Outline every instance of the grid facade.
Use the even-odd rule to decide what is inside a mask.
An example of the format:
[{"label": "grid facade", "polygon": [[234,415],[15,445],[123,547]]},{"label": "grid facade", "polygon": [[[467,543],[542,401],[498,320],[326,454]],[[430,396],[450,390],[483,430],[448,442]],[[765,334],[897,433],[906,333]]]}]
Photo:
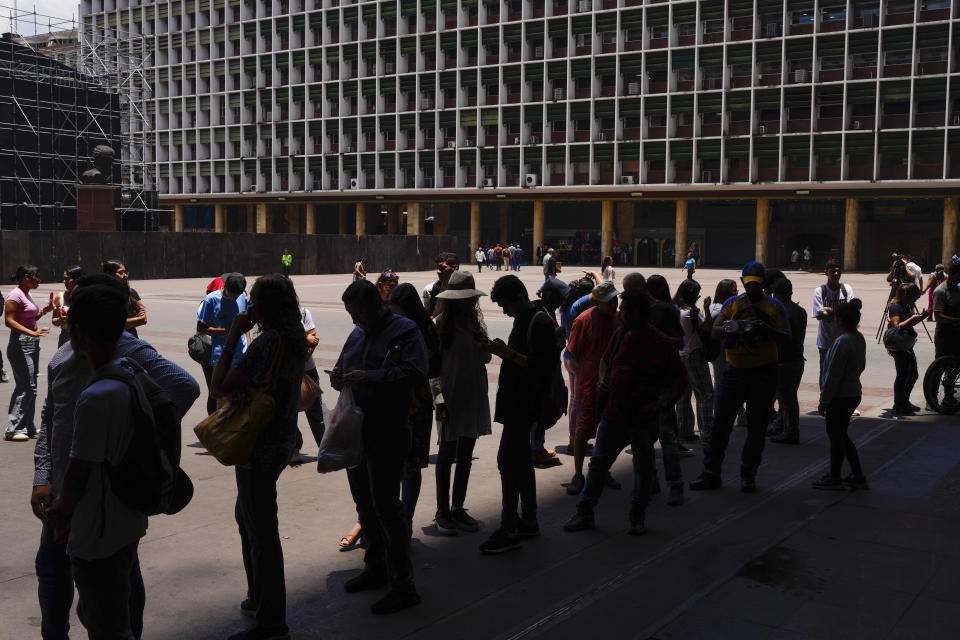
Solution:
[{"label": "grid facade", "polygon": [[915,185],[960,177],[960,0],[505,0],[409,0],[350,2],[331,0],[81,0],[83,28],[90,38],[141,37],[152,52],[146,73],[154,93],[144,106],[153,130],[148,150],[161,195],[368,190],[587,187],[591,185],[658,185],[784,183],[790,189],[813,182],[898,181]]}]

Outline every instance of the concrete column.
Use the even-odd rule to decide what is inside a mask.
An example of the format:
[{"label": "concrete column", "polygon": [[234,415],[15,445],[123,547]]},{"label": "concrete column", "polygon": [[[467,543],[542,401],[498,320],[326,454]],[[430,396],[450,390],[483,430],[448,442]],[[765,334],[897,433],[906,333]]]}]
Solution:
[{"label": "concrete column", "polygon": [[842,266],[845,271],[855,270],[857,267],[857,257],[859,222],[859,201],[855,198],[847,198],[845,202],[845,224],[844,239],[843,262]]},{"label": "concrete column", "polygon": [[258,203],[256,206],[256,233],[261,234],[270,232],[269,229],[270,225],[268,205],[265,203]]},{"label": "concrete column", "polygon": [[215,226],[214,231],[218,233],[222,233],[226,231],[226,204],[215,204]]},{"label": "concrete column", "polygon": [[538,246],[542,247],[545,252],[548,247],[544,246],[545,225],[544,221],[545,211],[545,202],[542,200],[536,200],[534,203],[533,228],[533,243],[531,255],[531,263],[536,262],[536,251]]},{"label": "concrete column", "polygon": [[633,240],[633,231],[635,219],[635,210],[633,202],[617,202],[616,225],[616,229],[619,246],[632,246]]},{"label": "concrete column", "polygon": [[470,256],[467,257],[472,261],[473,254],[481,244],[481,204],[478,202],[471,202],[470,217]]},{"label": "concrete column", "polygon": [[944,198],[943,242],[942,249],[942,264],[948,266],[951,258],[957,248],[958,222],[958,196]]},{"label": "concrete column", "polygon": [[509,238],[509,223],[510,205],[505,203],[501,203],[498,210],[499,220],[499,243],[503,246],[507,246]]},{"label": "concrete column", "polygon": [[601,213],[602,217],[601,222],[601,262],[604,257],[612,255],[613,234],[614,222],[614,202],[609,200],[602,201]]},{"label": "concrete column", "polygon": [[398,206],[390,204],[392,205],[386,205],[387,215],[387,235],[396,235],[398,232]]},{"label": "concrete column", "polygon": [[675,207],[675,247],[674,251],[675,255],[675,267],[682,267],[686,260],[688,221],[688,202],[685,200],[677,200]]},{"label": "concrete column", "polygon": [[307,203],[306,208],[305,233],[311,235],[316,233],[316,203]]},{"label": "concrete column", "polygon": [[287,204],[285,207],[285,217],[288,223],[288,229],[290,234],[299,234],[301,226],[300,223],[301,214],[300,209],[300,205],[294,204]]},{"label": "concrete column", "polygon": [[443,203],[434,205],[434,216],[433,231],[434,235],[448,235],[450,228],[450,204]]},{"label": "concrete column", "polygon": [[366,207],[365,203],[357,203],[355,206],[356,228],[356,237],[364,237],[366,234]]},{"label": "concrete column", "polygon": [[256,230],[256,205],[246,205],[246,220],[245,231],[248,233],[254,233]]},{"label": "concrete column", "polygon": [[173,231],[178,232],[182,232],[184,225],[184,205],[178,205],[174,205],[173,218]]},{"label": "concrete column", "polygon": [[348,216],[347,205],[343,204],[338,204],[338,235],[346,235],[348,227]]},{"label": "concrete column", "polygon": [[755,260],[765,265],[768,259],[768,243],[770,215],[770,203],[769,199],[757,199],[756,224],[756,237]]},{"label": "concrete column", "polygon": [[424,213],[422,203],[418,202],[407,202],[407,236],[418,236],[423,234],[424,230]]}]

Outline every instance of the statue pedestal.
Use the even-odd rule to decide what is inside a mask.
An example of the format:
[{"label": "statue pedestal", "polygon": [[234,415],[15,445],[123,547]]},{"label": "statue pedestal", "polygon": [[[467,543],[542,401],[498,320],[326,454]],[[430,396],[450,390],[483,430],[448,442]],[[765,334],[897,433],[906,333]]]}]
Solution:
[{"label": "statue pedestal", "polygon": [[77,209],[77,231],[116,231],[114,210],[116,186],[91,184],[77,184],[77,191],[78,204]]}]

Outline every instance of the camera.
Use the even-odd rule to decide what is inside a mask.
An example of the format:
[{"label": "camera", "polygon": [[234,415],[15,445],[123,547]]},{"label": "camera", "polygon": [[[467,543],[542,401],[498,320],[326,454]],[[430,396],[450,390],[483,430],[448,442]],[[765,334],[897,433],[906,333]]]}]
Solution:
[{"label": "camera", "polygon": [[724,336],[724,342],[728,344],[734,344],[738,342],[742,342],[746,344],[753,344],[759,342],[762,338],[762,322],[755,320],[729,320],[723,324],[722,329]]}]

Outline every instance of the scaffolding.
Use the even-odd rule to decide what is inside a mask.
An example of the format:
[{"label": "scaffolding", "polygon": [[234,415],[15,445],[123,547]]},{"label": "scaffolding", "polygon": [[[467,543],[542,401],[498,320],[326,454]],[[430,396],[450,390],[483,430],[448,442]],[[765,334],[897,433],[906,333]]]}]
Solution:
[{"label": "scaffolding", "polygon": [[[59,18],[0,4],[0,16],[9,17],[10,31],[0,38],[0,84],[8,88],[0,91],[0,227],[20,229],[76,229],[77,186],[82,172],[91,167],[92,148],[101,143],[112,147],[117,155],[110,181],[119,188],[115,208],[118,230],[157,230],[170,214],[158,208],[154,175],[150,159],[153,131],[144,110],[152,94],[143,69],[152,51],[144,39],[115,29],[95,31],[83,28],[75,19]],[[18,34],[24,31],[32,33],[25,38]]]}]

